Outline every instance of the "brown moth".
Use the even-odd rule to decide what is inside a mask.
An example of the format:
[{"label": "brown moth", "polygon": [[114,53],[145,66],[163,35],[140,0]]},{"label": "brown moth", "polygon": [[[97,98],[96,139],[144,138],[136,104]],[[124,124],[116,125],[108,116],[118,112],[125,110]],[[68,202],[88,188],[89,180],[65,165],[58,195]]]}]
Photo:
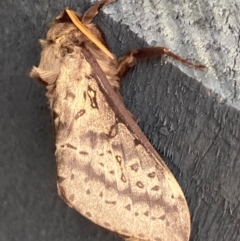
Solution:
[{"label": "brown moth", "polygon": [[[55,20],[47,33],[46,40],[41,40],[42,49],[40,65],[33,68],[30,75],[38,79],[46,85],[47,94],[53,114],[55,130],[57,173],[57,184],[59,193],[68,205],[95,223],[105,228],[132,240],[163,241],[188,241],[190,234],[190,218],[188,206],[181,188],[168,168],[142,132],[131,114],[125,107],[119,94],[119,84],[122,77],[136,63],[136,59],[166,54],[198,69],[204,69],[203,65],[195,65],[162,47],[146,48],[133,51],[117,60],[116,56],[105,50],[100,46],[104,44],[103,38],[98,29],[92,22],[93,17],[97,14],[100,7],[115,0],[104,0],[95,4],[82,15],[77,17],[72,11],[66,10],[59,16]],[[84,29],[80,31],[77,26],[80,19]]]}]

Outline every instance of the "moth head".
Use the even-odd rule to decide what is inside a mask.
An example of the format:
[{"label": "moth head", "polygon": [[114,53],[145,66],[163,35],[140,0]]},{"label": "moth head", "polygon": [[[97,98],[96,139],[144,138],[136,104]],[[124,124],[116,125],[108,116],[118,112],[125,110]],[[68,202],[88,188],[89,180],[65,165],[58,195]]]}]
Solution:
[{"label": "moth head", "polygon": [[55,20],[51,25],[48,31],[46,36],[46,40],[40,40],[41,50],[41,54],[39,66],[37,67],[34,66],[30,73],[30,77],[37,79],[46,85],[50,85],[54,84],[58,77],[60,72],[61,64],[63,62],[63,58],[68,54],[71,54],[76,46],[76,40],[78,36],[76,32],[79,32],[73,24],[65,19],[65,15],[62,14],[55,19]]},{"label": "moth head", "polygon": [[40,62],[38,67],[33,67],[30,73],[30,77],[37,79],[41,82],[46,85],[54,84],[60,72],[60,66],[61,62],[60,58],[57,57],[55,53],[54,46],[51,42],[44,40],[40,40],[40,43],[42,47]]},{"label": "moth head", "polygon": [[[69,52],[73,51],[73,47],[81,46],[83,42],[89,41],[89,39],[75,26],[65,10],[65,11],[60,14],[54,21],[51,25],[49,30],[47,33],[46,40],[49,41],[56,43],[61,45],[62,48],[67,50]],[[99,29],[97,29],[95,25],[91,23],[85,23],[85,25],[91,32],[94,36],[95,36],[102,42],[104,41],[103,36]],[[81,14],[75,13],[74,13],[80,21],[82,17]]]},{"label": "moth head", "polygon": [[[91,51],[98,53],[97,48],[72,22],[65,10],[64,12],[57,16],[56,18],[50,26],[46,36],[46,40],[40,40],[40,44],[42,48],[40,62],[38,67],[33,67],[32,71],[30,72],[30,76],[41,81],[43,83],[48,86],[54,84],[58,77],[60,72],[61,65],[64,61],[64,58],[69,55],[80,54],[81,49],[84,42],[88,42],[88,47],[89,45]],[[86,25],[97,38],[102,42],[104,42],[101,32],[97,29],[95,25],[91,23],[87,23]],[[79,19],[81,19],[81,14],[76,14]]]}]

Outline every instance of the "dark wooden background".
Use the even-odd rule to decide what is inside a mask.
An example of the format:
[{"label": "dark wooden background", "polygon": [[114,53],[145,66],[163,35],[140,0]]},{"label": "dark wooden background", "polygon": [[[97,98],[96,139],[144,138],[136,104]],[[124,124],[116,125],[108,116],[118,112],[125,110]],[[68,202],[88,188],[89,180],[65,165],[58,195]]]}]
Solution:
[{"label": "dark wooden background", "polygon": [[[67,6],[82,12],[91,4],[87,1],[82,2],[76,1],[9,1],[5,0],[0,2],[0,74],[0,228],[0,241],[7,241],[23,240],[28,241],[34,240],[59,241],[100,241],[121,240],[119,237],[95,225],[68,207],[58,196],[56,187],[53,130],[51,123],[51,116],[45,95],[44,87],[36,81],[31,80],[28,76],[31,66],[38,64],[40,49],[38,39],[43,38],[49,22]],[[171,64],[166,64],[159,58],[148,61],[141,61],[134,70],[127,75],[122,84],[122,92],[127,107],[138,119],[140,126],[176,177],[185,193],[190,209],[192,221],[192,230],[191,241],[240,241],[240,111],[222,101],[221,97],[205,87],[196,80],[189,77]],[[143,39],[140,39],[124,25],[113,21],[108,16],[101,13],[98,18],[98,22],[104,32],[112,51],[119,55],[125,53],[129,50],[146,44]]]}]

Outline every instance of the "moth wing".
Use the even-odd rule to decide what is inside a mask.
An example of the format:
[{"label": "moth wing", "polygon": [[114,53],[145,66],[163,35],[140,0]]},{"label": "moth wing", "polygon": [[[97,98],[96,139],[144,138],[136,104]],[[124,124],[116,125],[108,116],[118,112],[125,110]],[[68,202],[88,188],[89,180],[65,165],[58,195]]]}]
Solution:
[{"label": "moth wing", "polygon": [[[95,223],[122,235],[142,240],[167,241],[185,241],[189,239],[190,231],[190,221],[188,207],[181,189],[173,176],[160,157],[153,155],[151,150],[142,141],[121,118],[117,113],[115,105],[106,96],[99,84],[94,72],[83,56],[83,60],[69,59],[62,65],[60,74],[56,83],[56,96],[53,106],[55,115],[56,149],[58,184],[60,194],[70,206]],[[134,128],[139,128],[135,122]],[[130,119],[133,117],[128,113]],[[78,70],[81,65],[81,71]]]}]

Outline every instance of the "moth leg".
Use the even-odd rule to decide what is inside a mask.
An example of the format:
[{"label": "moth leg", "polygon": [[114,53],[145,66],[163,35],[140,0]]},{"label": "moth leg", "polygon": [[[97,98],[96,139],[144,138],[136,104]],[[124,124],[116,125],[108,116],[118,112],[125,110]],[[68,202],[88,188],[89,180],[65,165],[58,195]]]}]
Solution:
[{"label": "moth leg", "polygon": [[178,55],[172,52],[167,48],[163,47],[151,47],[147,48],[137,49],[132,51],[128,54],[118,59],[118,65],[117,69],[119,77],[121,77],[125,75],[127,71],[137,63],[137,60],[145,58],[150,58],[158,56],[166,55],[171,57],[191,67],[202,70],[206,67],[203,65],[198,65],[194,64]]},{"label": "moth leg", "polygon": [[103,0],[101,1],[100,1],[93,5],[85,12],[83,16],[82,21],[84,24],[88,24],[92,22],[93,18],[98,14],[100,8],[104,7],[103,6],[113,2],[117,0]]}]

